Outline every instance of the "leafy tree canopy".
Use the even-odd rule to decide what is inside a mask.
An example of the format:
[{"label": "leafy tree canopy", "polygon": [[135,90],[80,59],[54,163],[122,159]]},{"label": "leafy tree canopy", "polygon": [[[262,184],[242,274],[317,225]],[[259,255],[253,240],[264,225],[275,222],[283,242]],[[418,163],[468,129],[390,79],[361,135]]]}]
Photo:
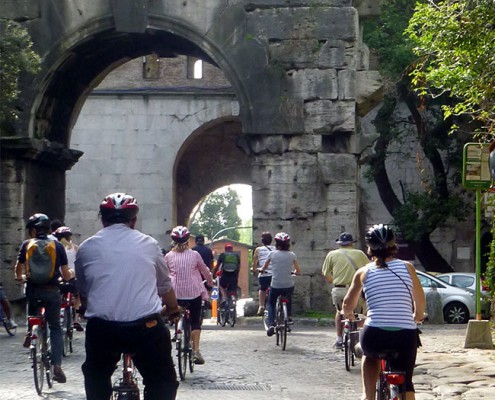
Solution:
[{"label": "leafy tree canopy", "polygon": [[9,20],[3,22],[0,26],[0,89],[0,122],[3,124],[18,117],[13,104],[19,94],[18,79],[21,73],[30,73],[35,74],[39,71],[40,65],[40,58],[32,49],[33,44],[27,30],[14,21]]},{"label": "leafy tree canopy", "polygon": [[447,0],[438,2],[431,0],[423,4],[418,3],[405,34],[414,42],[413,51],[420,57],[411,73],[413,82],[420,94],[431,94],[435,96],[447,94],[456,101],[442,106],[446,117],[453,115],[469,116],[481,126],[478,133],[489,138],[493,136],[495,125],[495,4],[493,0]]},{"label": "leafy tree canopy", "polygon": [[[208,195],[199,206],[195,214],[191,217],[190,230],[193,235],[202,234],[212,239],[214,235],[223,229],[230,227],[236,227],[241,225],[241,220],[237,212],[237,207],[240,203],[239,197],[236,191],[229,188],[226,193],[214,192]],[[240,237],[239,231],[233,229],[225,232],[225,236],[228,236],[230,239],[238,241]]]}]

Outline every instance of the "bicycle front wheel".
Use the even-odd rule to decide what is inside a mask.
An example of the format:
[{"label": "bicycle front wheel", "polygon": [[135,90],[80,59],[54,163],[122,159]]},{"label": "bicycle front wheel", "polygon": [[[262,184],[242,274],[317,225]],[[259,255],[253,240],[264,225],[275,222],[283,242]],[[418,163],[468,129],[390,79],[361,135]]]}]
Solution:
[{"label": "bicycle front wheel", "polygon": [[348,332],[344,336],[343,347],[344,345],[345,366],[347,371],[350,371],[351,361],[351,356],[352,352],[351,345],[352,340],[351,342]]},{"label": "bicycle front wheel", "polygon": [[41,396],[44,383],[45,371],[45,364],[43,358],[42,339],[42,334],[37,332],[38,331],[37,327],[33,327],[33,336],[37,334],[37,339],[32,339],[36,341],[32,346],[31,351],[32,366],[33,370],[35,387],[38,394]]}]

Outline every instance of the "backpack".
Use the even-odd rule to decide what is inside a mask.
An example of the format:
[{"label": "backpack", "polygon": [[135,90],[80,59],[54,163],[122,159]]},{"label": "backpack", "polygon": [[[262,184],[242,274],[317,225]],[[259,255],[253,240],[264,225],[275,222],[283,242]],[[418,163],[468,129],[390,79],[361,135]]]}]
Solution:
[{"label": "backpack", "polygon": [[31,239],[27,245],[26,252],[26,272],[29,282],[40,285],[44,285],[50,282],[50,280],[55,276],[56,256],[56,244],[54,240],[48,239]]},{"label": "backpack", "polygon": [[240,268],[239,261],[237,254],[233,253],[224,253],[223,270],[226,272],[235,272]]}]

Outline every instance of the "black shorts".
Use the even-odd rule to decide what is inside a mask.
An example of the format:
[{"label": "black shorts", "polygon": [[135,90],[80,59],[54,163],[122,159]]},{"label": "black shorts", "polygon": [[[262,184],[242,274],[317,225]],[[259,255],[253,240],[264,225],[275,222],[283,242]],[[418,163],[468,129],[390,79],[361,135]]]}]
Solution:
[{"label": "black shorts", "polygon": [[224,271],[220,277],[219,284],[220,286],[230,292],[235,292],[237,291],[238,281],[238,272],[232,272],[234,273],[226,272]]},{"label": "black shorts", "polygon": [[375,327],[365,326],[360,335],[360,342],[364,355],[370,358],[378,359],[378,354],[388,351],[393,350],[398,352],[399,356],[397,360],[390,360],[390,367],[399,371],[404,371],[406,376],[406,391],[410,391],[414,392],[414,387],[412,381],[413,372],[416,359],[418,343],[417,329],[403,329],[391,331]]},{"label": "black shorts", "polygon": [[258,277],[259,285],[259,290],[264,291],[265,291],[269,288],[271,283],[272,277],[271,275],[262,275]]}]

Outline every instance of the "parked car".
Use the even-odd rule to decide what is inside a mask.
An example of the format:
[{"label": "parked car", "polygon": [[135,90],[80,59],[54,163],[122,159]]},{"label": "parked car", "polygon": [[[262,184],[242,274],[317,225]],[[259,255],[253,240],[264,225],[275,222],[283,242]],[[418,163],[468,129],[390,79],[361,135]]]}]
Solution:
[{"label": "parked car", "polygon": [[[437,278],[454,286],[460,287],[465,289],[476,290],[476,273],[464,272],[454,272],[450,273],[444,273],[436,275]],[[484,295],[489,295],[488,288],[482,285],[482,282],[480,282],[481,293]]]},{"label": "parked car", "polygon": [[[417,274],[426,295],[431,289],[432,285],[436,285],[438,293],[441,295],[444,319],[447,323],[454,324],[463,324],[468,322],[470,318],[475,318],[476,314],[475,292],[454,286],[434,276],[422,271],[416,270]],[[482,305],[482,314],[489,315],[489,308],[484,310]]]},{"label": "parked car", "polygon": [[[454,286],[459,287],[472,292],[476,294],[476,273],[464,272],[455,272],[451,273],[444,273],[436,275],[437,278]],[[481,298],[481,312],[482,318],[486,319],[490,318],[491,301],[488,287],[484,286],[482,281],[480,282]]]}]

